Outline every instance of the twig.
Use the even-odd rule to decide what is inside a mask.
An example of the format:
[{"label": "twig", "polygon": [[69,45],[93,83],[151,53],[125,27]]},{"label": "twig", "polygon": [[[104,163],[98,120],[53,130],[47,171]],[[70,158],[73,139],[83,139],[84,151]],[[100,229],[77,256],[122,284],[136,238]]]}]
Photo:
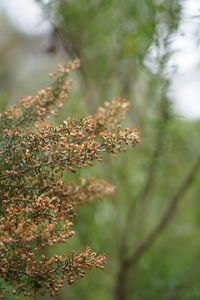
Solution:
[{"label": "twig", "polygon": [[143,254],[151,245],[157,237],[165,228],[170,220],[173,216],[179,203],[183,198],[184,194],[185,194],[192,184],[199,170],[200,166],[200,156],[199,156],[189,172],[182,184],[178,190],[172,198],[169,205],[167,209],[163,215],[160,221],[152,231],[147,237],[138,247],[130,257],[126,259],[126,263],[130,265],[130,264],[133,265]]},{"label": "twig", "polygon": [[137,203],[142,204],[144,204],[145,201],[150,192],[154,182],[156,174],[156,169],[163,150],[164,143],[167,130],[167,127],[170,116],[169,112],[166,106],[168,105],[165,98],[163,100],[161,109],[162,125],[160,128],[156,137],[154,149],[147,173],[147,176],[143,187],[141,192],[131,204],[128,213],[122,235],[120,243],[120,256],[123,256],[126,250],[127,234],[127,230],[130,224],[130,222],[132,215],[134,211],[134,208]]},{"label": "twig", "polygon": [[[116,295],[119,294],[122,289],[122,285],[121,280],[127,277],[126,275],[130,270],[138,261],[147,250],[148,250],[159,235],[166,227],[176,211],[177,207],[179,203],[183,198],[185,194],[191,186],[197,175],[200,167],[200,154],[199,156],[182,183],[178,190],[172,198],[167,209],[164,213],[160,220],[153,230],[150,233],[139,245],[133,252],[130,256],[127,257],[122,261],[120,271],[119,270],[116,286]],[[117,297],[116,299],[122,299],[120,300],[126,299],[126,293],[123,289],[123,293],[120,298]]]}]

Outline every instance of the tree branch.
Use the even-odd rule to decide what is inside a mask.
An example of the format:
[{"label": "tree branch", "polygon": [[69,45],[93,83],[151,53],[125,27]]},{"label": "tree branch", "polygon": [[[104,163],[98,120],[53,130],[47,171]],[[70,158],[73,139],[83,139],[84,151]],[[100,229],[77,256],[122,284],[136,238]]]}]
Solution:
[{"label": "tree branch", "polygon": [[120,243],[120,255],[122,258],[125,253],[127,246],[126,247],[127,235],[127,230],[130,224],[130,222],[132,215],[133,214],[135,205],[138,203],[144,204],[147,197],[151,191],[156,175],[156,169],[160,158],[162,154],[167,130],[168,123],[170,119],[170,113],[168,109],[168,103],[165,97],[162,101],[161,108],[161,116],[162,124],[158,132],[155,140],[155,144],[151,160],[150,160],[146,178],[142,189],[140,193],[136,198],[131,204],[128,213],[125,225],[124,226]]},{"label": "tree branch", "polygon": [[184,195],[188,190],[192,184],[198,173],[200,166],[200,154],[199,156],[182,183],[178,190],[172,198],[169,205],[167,209],[163,215],[160,221],[155,227],[149,235],[142,241],[138,247],[131,256],[126,259],[126,264],[132,265],[136,263],[146,250],[150,247],[157,237],[165,228],[168,224],[170,220],[173,216],[176,210],[179,203],[183,198]]},{"label": "tree branch", "polygon": [[[122,291],[122,286],[128,278],[127,274],[130,270],[139,260],[142,256],[152,245],[161,232],[165,229],[171,219],[174,215],[179,204],[183,197],[191,186],[195,179],[198,173],[200,166],[200,154],[196,161],[193,165],[183,181],[183,182],[177,191],[171,199],[168,207],[158,223],[155,227],[149,234],[138,246],[131,255],[123,259],[117,278],[116,287],[116,299],[119,299],[123,300],[127,299],[127,290],[123,289]],[[118,294],[121,294],[120,298],[119,298]]]}]

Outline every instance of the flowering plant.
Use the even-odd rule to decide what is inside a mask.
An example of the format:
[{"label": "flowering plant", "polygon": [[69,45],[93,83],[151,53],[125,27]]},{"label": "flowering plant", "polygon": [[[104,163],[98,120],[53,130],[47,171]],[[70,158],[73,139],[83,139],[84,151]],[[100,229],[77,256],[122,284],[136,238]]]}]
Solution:
[{"label": "flowering plant", "polygon": [[137,129],[121,128],[121,122],[124,118],[129,108],[129,103],[126,99],[116,98],[100,107],[94,115],[86,117],[80,120],[68,118],[59,126],[46,121],[47,117],[55,113],[63,104],[68,97],[71,81],[66,81],[66,77],[71,70],[79,66],[79,60],[75,61],[66,65],[59,65],[56,72],[49,75],[55,79],[52,87],[40,90],[35,97],[29,96],[21,100],[20,104],[7,109],[0,117],[0,202],[0,298],[4,298],[5,294],[9,292],[9,285],[14,287],[13,294],[23,294],[27,296],[42,295],[48,293],[53,296],[58,294],[65,279],[70,284],[85,276],[86,271],[94,267],[103,268],[106,261],[104,254],[98,255],[88,246],[79,251],[73,250],[71,254],[55,255],[48,257],[45,253],[45,249],[55,244],[65,242],[75,234],[73,230],[73,222],[76,207],[89,202],[94,198],[101,198],[114,192],[114,187],[104,180],[88,179],[80,178],[80,185],[73,182],[63,183],[63,171],[76,172],[77,169],[92,165],[96,161],[102,161],[105,152],[115,155],[120,152],[125,151],[126,145],[135,146],[139,140],[139,133]]}]

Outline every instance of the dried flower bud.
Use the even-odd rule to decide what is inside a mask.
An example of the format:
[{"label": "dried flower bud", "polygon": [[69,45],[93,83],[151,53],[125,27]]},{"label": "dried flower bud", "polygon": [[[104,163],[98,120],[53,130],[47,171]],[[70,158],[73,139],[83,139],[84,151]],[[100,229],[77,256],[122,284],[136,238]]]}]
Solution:
[{"label": "dried flower bud", "polygon": [[1,203],[0,220],[0,272],[5,287],[0,298],[9,291],[10,284],[18,288],[12,290],[13,294],[23,295],[33,297],[37,294],[42,295],[49,294],[53,296],[58,295],[65,279],[70,284],[84,277],[87,271],[94,267],[102,269],[106,262],[105,256],[96,254],[90,247],[86,247],[80,251],[48,257],[43,253],[45,249],[55,244],[67,242],[75,233],[73,227],[73,221],[76,214],[76,207],[90,202],[95,198],[102,198],[114,192],[114,186],[103,180],[81,178],[79,185],[72,182],[64,183],[62,180],[64,171],[74,172],[78,169],[90,166],[97,161],[102,161],[106,152],[115,156],[120,152],[125,151],[127,145],[135,146],[139,141],[139,133],[138,129],[121,128],[121,122],[124,118],[129,108],[129,103],[126,99],[114,98],[111,102],[107,102],[92,116],[88,116],[80,120],[68,117],[60,126],[44,121],[48,116],[57,111],[68,97],[70,81],[66,81],[66,77],[70,71],[78,67],[80,63],[78,59],[70,64],[59,65],[56,72],[49,74],[55,81],[52,87],[40,90],[36,96],[29,96],[21,100],[21,104],[7,109],[0,119],[0,131],[1,135],[0,146],[0,199]]}]

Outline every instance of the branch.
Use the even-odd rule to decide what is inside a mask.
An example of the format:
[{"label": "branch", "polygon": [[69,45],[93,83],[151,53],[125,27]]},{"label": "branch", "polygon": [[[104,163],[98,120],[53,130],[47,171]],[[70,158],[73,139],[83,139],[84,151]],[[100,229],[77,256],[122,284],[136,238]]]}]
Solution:
[{"label": "branch", "polygon": [[144,253],[148,250],[159,235],[166,227],[176,211],[177,207],[179,203],[194,181],[198,173],[200,166],[200,154],[199,156],[182,183],[178,190],[172,198],[168,207],[159,222],[146,238],[142,241],[133,253],[128,257],[122,258],[119,271],[117,277],[115,288],[115,299],[120,300],[126,300],[128,296],[127,288],[130,269],[135,265]]},{"label": "branch", "polygon": [[178,205],[179,203],[183,198],[183,197],[188,190],[191,186],[197,175],[200,167],[200,154],[199,156],[189,172],[185,178],[182,184],[179,188],[178,190],[172,198],[168,207],[164,214],[159,222],[152,231],[140,244],[133,253],[133,254],[125,259],[125,263],[129,268],[135,264],[140,258],[151,246],[158,236],[165,228],[175,213]]},{"label": "branch", "polygon": [[125,225],[123,230],[121,239],[120,244],[120,255],[123,257],[127,247],[126,243],[127,241],[127,230],[130,224],[134,210],[135,205],[138,203],[144,204],[147,197],[151,191],[156,175],[156,171],[159,160],[163,152],[164,144],[167,131],[167,127],[170,119],[170,113],[168,109],[168,104],[167,100],[164,98],[162,99],[161,112],[161,116],[162,124],[158,132],[156,137],[155,144],[151,160],[150,160],[146,178],[142,189],[140,193],[136,198],[131,204],[129,209],[128,214]]}]

